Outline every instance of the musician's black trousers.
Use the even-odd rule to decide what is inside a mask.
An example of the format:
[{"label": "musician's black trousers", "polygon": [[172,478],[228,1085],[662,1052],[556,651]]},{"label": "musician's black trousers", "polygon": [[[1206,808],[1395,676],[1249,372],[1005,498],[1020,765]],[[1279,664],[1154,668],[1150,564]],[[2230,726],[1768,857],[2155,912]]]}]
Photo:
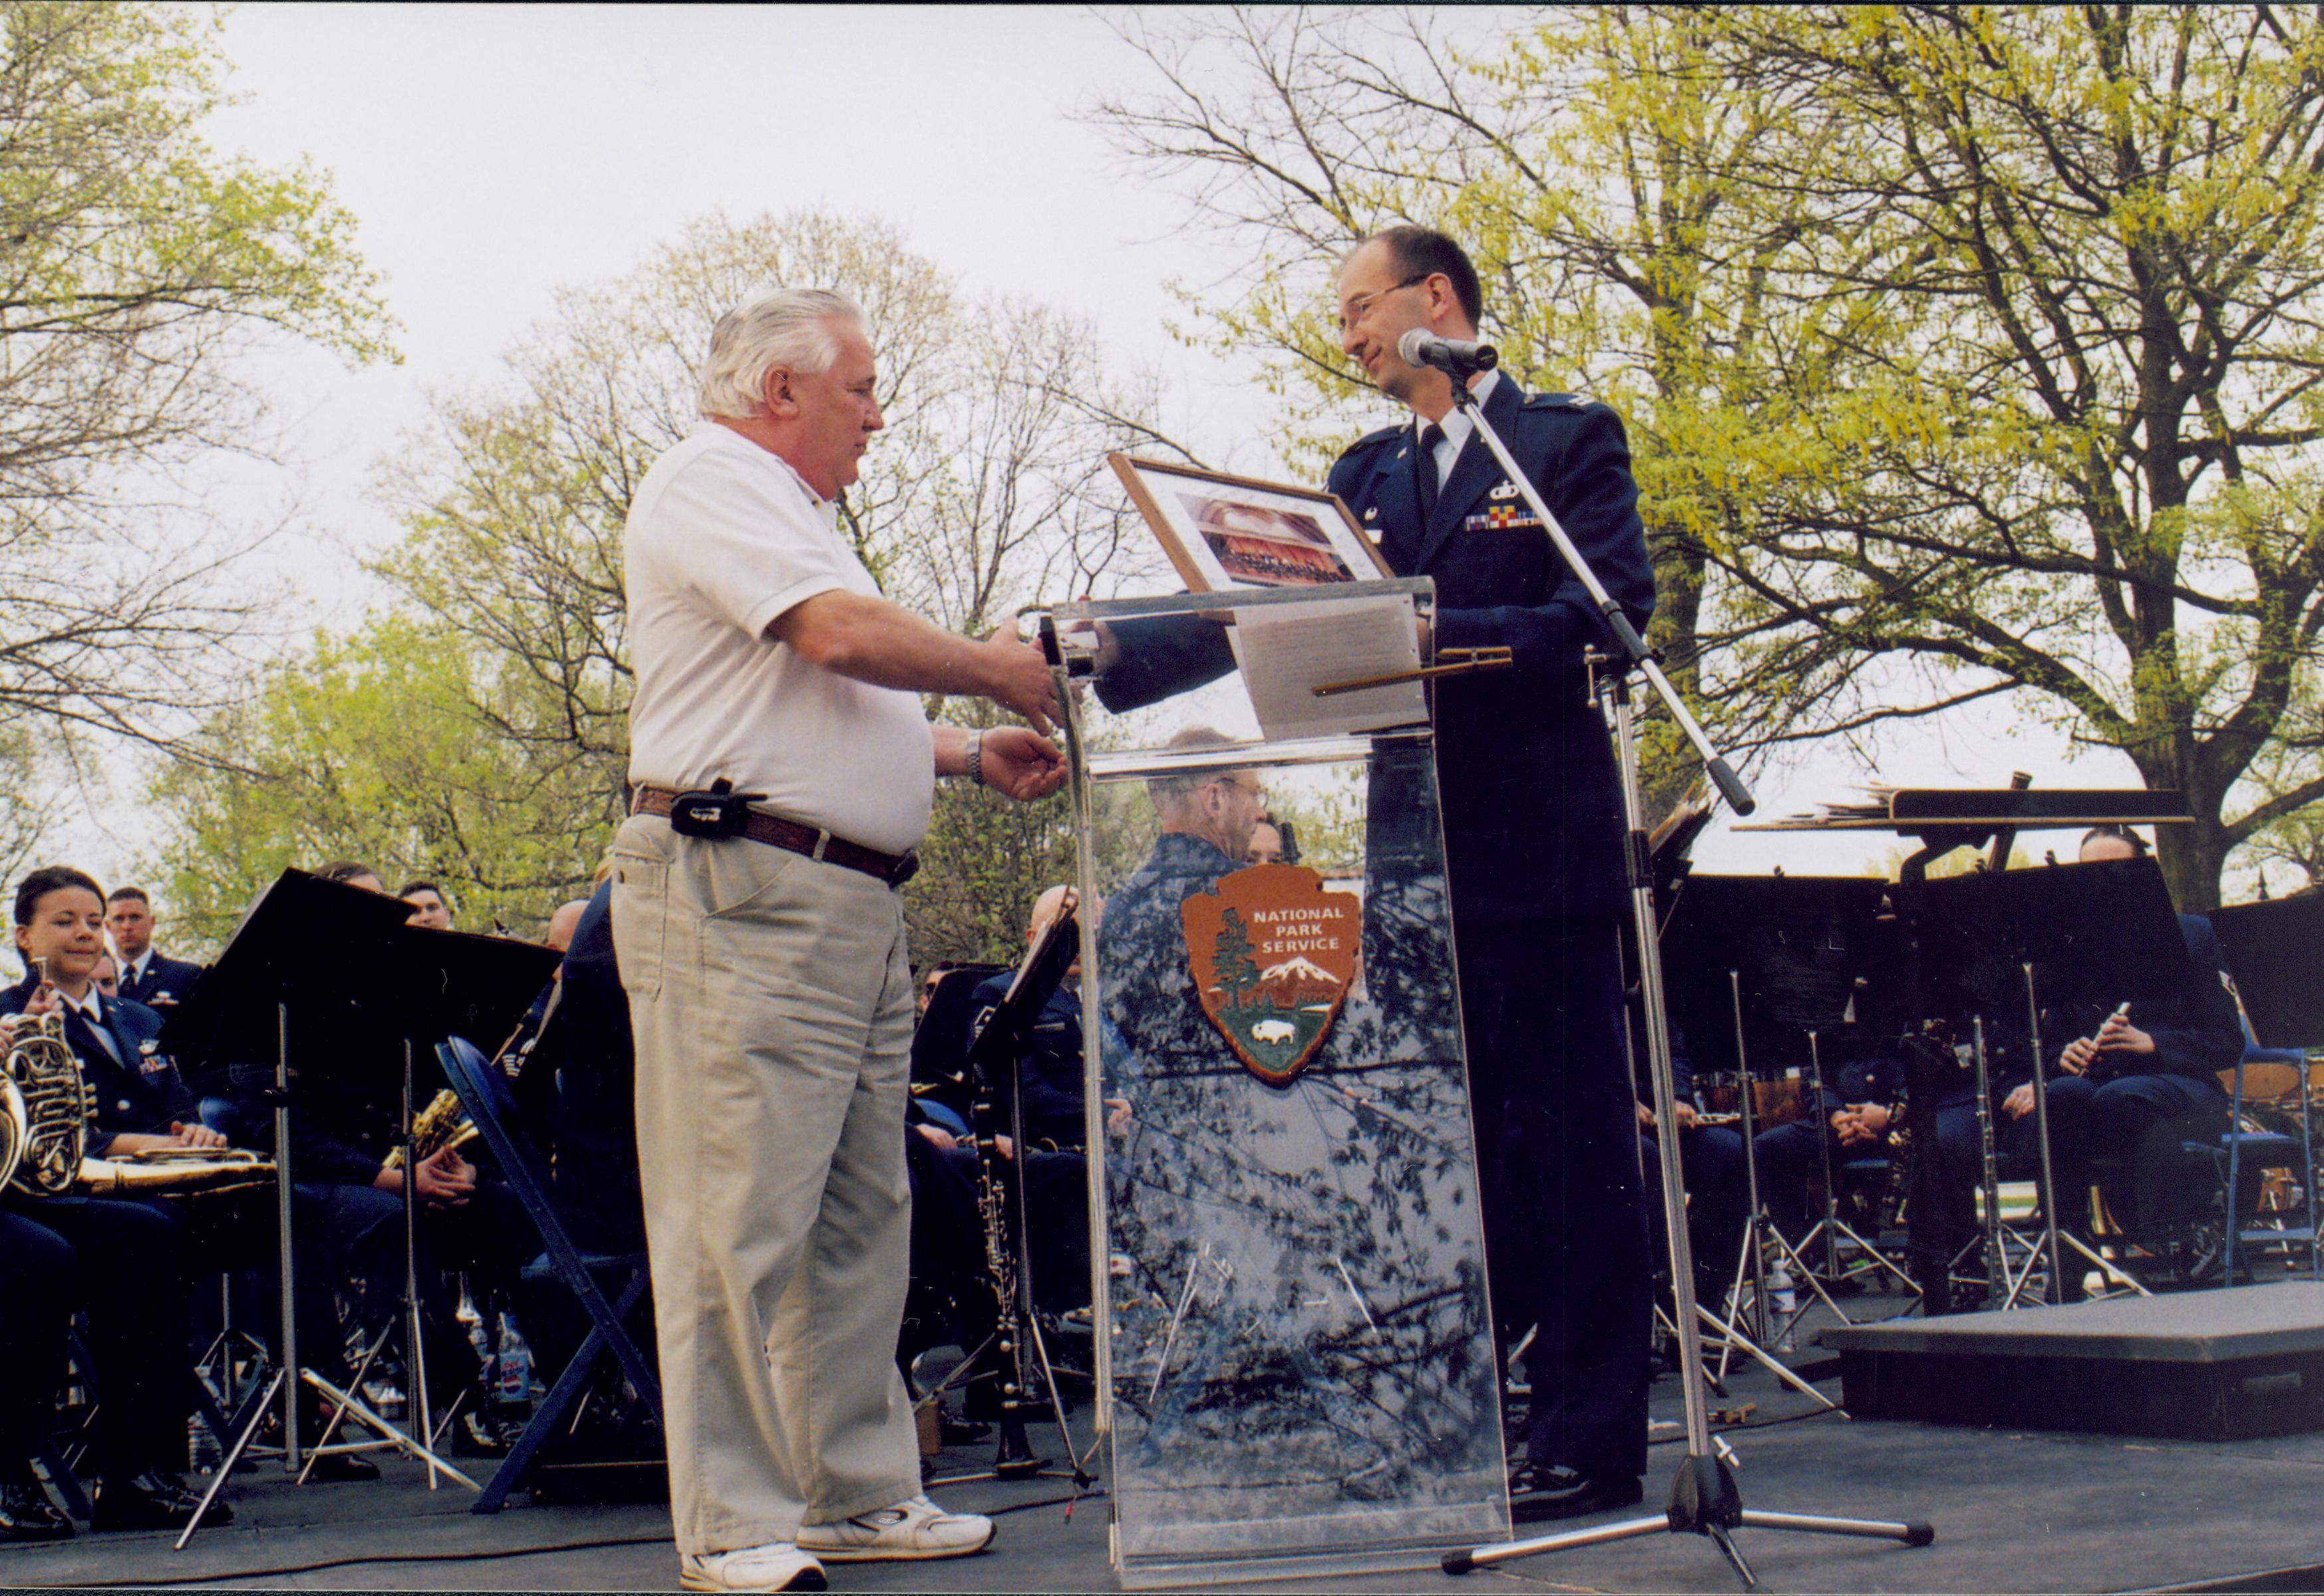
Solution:
[{"label": "musician's black trousers", "polygon": [[[1680,1146],[1683,1175],[1688,1197],[1687,1216],[1698,1295],[1713,1304],[1732,1278],[1741,1250],[1748,1210],[1748,1179],[1740,1132],[1726,1126],[1701,1126],[1683,1133]],[[1661,1212],[1660,1154],[1654,1136],[1641,1136],[1640,1150],[1646,1227],[1658,1268],[1668,1268],[1666,1230]]]},{"label": "musician's black trousers", "polygon": [[[1893,1141],[1847,1148],[1825,1127],[1803,1119],[1760,1133],[1754,1140],[1762,1202],[1773,1222],[1790,1238],[1799,1241],[1822,1215],[1812,1191],[1821,1174],[1818,1136],[1830,1139],[1832,1177],[1844,1187],[1850,1185],[1849,1165],[1895,1157]],[[1930,1197],[1918,1214],[1907,1210],[1912,1246],[1916,1255],[1926,1254],[1932,1268],[1943,1268],[1977,1232],[1973,1196],[1981,1160],[1974,1103],[1939,1107],[1935,1116],[1934,1180],[1925,1188]],[[1885,1183],[1890,1176],[1885,1170],[1868,1173],[1868,1178]]]},{"label": "musician's black trousers", "polygon": [[89,1347],[98,1396],[95,1444],[97,1473],[104,1478],[124,1478],[148,1468],[183,1469],[192,1399],[183,1236],[164,1204],[116,1198],[32,1198],[12,1193],[0,1201],[0,1467],[20,1464],[49,1424],[64,1368],[70,1315],[82,1307],[89,1313]]},{"label": "musician's black trousers", "polygon": [[[2163,1222],[2190,1207],[2193,1195],[2169,1190],[2172,1178],[2185,1167],[2167,1151],[2139,1156],[2150,1131],[2163,1130],[2200,1137],[2214,1137],[2226,1130],[2229,1100],[2215,1082],[2181,1075],[2158,1074],[2121,1076],[2100,1084],[2080,1075],[2056,1075],[2046,1083],[2052,1167],[2061,1227],[2087,1233],[2092,1158],[2103,1157],[2136,1161],[2131,1187],[2107,1193],[2120,1221],[2128,1225]],[[2013,1145],[2028,1158],[2038,1157],[2033,1112],[2017,1122]]]},{"label": "musician's black trousers", "polygon": [[1526,1360],[1532,1385],[1528,1460],[1602,1477],[1645,1471],[1652,1271],[1638,1157],[1637,1124],[1621,1005],[1617,918],[1611,916],[1518,921],[1456,920],[1456,949],[1480,1168],[1489,1280],[1502,1351],[1531,1324],[1538,1332]]}]

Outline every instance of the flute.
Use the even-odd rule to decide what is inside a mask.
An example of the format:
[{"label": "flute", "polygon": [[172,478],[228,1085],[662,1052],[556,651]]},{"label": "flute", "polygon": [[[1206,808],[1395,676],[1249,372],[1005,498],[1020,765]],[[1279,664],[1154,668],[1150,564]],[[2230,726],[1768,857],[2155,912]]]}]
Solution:
[{"label": "flute", "polygon": [[[2126,1019],[2133,1001],[2124,1001],[2093,1035],[2079,1039],[2095,1051],[2099,1046],[2098,1039],[2108,1024]],[[2061,1063],[2071,1073],[2078,1075],[2085,1073],[2089,1065],[2075,1066],[2061,1054]]]}]

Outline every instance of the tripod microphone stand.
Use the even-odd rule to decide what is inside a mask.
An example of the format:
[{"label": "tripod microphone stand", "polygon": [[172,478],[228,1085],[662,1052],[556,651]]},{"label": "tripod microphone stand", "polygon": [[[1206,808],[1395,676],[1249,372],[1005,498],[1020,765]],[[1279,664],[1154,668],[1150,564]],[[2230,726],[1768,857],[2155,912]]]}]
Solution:
[{"label": "tripod microphone stand", "polygon": [[[1675,1090],[1647,837],[1638,785],[1628,678],[1633,670],[1646,678],[1690,742],[1730,807],[1748,816],[1756,801],[1678,697],[1618,604],[1609,594],[1489,422],[1461,374],[1453,374],[1452,393],[1576,578],[1583,585],[1620,650],[1609,670],[1592,663],[1593,693],[1610,716],[1626,826],[1625,850],[1657,1124],[1675,1128]],[[1664,1514],[1447,1554],[1442,1566],[1452,1575],[1545,1553],[1663,1533],[1693,1533],[1711,1539],[1748,1588],[1757,1583],[1729,1533],[1736,1527],[1756,1527],[1930,1544],[1935,1532],[1925,1523],[1893,1523],[1747,1509],[1726,1462],[1713,1449],[1701,1358],[1692,1349],[1679,1360],[1685,1409],[1687,1452],[1674,1481],[1671,1503]],[[1691,1333],[1698,1318],[1679,1139],[1667,1133],[1655,1139],[1663,1173],[1663,1204],[1678,1323]]]}]

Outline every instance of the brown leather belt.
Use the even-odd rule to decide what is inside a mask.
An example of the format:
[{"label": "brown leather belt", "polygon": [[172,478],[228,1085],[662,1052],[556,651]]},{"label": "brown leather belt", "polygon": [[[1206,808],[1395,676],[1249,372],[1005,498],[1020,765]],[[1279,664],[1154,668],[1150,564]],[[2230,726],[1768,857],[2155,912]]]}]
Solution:
[{"label": "brown leather belt", "polygon": [[[869,874],[890,886],[901,886],[918,872],[918,864],[916,850],[894,856],[847,841],[830,833],[752,808],[748,814],[742,834],[745,838]],[[668,817],[680,795],[669,789],[641,785],[633,790],[631,812]]]}]

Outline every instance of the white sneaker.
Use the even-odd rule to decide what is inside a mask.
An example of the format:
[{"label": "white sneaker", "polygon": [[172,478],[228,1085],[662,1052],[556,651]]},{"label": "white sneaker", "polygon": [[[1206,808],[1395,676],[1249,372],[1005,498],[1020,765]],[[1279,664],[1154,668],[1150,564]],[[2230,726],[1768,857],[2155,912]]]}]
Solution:
[{"label": "white sneaker", "polygon": [[803,1526],[798,1534],[799,1549],[829,1562],[935,1559],[965,1555],[981,1550],[993,1539],[993,1522],[984,1516],[946,1512],[922,1494],[890,1506],[835,1523]]},{"label": "white sneaker", "polygon": [[821,1591],[826,1589],[825,1573],[816,1558],[793,1543],[777,1543],[711,1554],[681,1555],[681,1583],[687,1590],[716,1591]]}]

